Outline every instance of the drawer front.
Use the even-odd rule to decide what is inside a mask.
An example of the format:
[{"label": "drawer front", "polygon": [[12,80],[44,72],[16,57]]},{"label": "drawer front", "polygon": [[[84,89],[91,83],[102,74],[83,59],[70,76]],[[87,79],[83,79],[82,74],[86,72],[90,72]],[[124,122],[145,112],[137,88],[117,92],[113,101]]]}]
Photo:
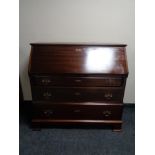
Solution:
[{"label": "drawer front", "polygon": [[75,119],[96,120],[120,120],[122,116],[122,105],[97,105],[93,104],[95,105],[49,105],[35,106],[34,109],[34,117],[42,119]]},{"label": "drawer front", "polygon": [[57,87],[53,88],[41,87],[34,87],[32,88],[32,92],[33,100],[36,101],[101,101],[112,102],[121,103],[123,99],[123,89],[106,88],[96,87],[85,88],[81,87],[79,88],[77,87],[73,88]]},{"label": "drawer front", "polygon": [[124,79],[120,77],[88,77],[59,77],[43,76],[32,76],[31,79],[32,84],[36,85],[47,86],[77,86],[94,87],[107,87],[105,86],[112,87],[117,87],[122,86]]}]

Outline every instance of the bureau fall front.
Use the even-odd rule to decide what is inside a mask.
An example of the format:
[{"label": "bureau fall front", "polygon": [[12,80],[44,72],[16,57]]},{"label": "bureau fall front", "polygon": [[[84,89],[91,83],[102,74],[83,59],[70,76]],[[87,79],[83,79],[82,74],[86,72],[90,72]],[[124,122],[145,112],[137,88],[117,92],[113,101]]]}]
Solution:
[{"label": "bureau fall front", "polygon": [[96,124],[102,126],[111,126],[114,131],[120,131],[122,126],[123,100],[127,76],[128,76],[128,69],[126,53],[126,45],[122,44],[61,44],[39,43],[31,43],[31,52],[29,62],[29,75],[32,93],[32,123],[34,126],[47,124],[48,125],[85,125],[89,124],[92,125]]}]

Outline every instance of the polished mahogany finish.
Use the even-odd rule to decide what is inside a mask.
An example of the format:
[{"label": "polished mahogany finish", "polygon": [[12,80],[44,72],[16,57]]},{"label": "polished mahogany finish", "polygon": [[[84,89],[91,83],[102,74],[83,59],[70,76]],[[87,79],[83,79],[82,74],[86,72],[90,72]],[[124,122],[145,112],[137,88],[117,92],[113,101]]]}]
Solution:
[{"label": "polished mahogany finish", "polygon": [[97,104],[89,104],[89,103],[84,105],[80,104],[79,105],[77,104],[42,104],[34,105],[34,117],[38,118],[47,119],[80,119],[84,120],[82,119],[90,120],[88,119],[95,120],[120,120],[122,115],[122,105],[106,105],[95,103]]},{"label": "polished mahogany finish", "polygon": [[32,85],[32,90],[33,100],[36,101],[75,101],[98,101],[118,103],[123,102],[123,97],[122,95],[124,91],[120,88],[116,88],[104,87],[106,88],[100,87],[61,87],[33,87]]},{"label": "polished mahogany finish", "polygon": [[128,69],[126,53],[126,45],[122,44],[65,44],[35,43],[31,43],[31,53],[29,63],[29,74],[31,85],[33,104],[33,116],[32,121],[34,125],[43,123],[52,124],[61,124],[65,123],[70,124],[84,124],[95,124],[95,122],[99,124],[108,124],[112,125],[114,129],[121,129],[122,120],[121,119],[123,109],[122,106],[126,81],[128,74]]},{"label": "polished mahogany finish", "polygon": [[72,77],[70,76],[37,76],[33,76],[31,77],[31,81],[34,85],[47,86],[74,86],[81,87],[79,86],[92,87],[119,87],[123,86],[124,80],[124,78],[120,77],[115,77],[113,78],[109,76],[107,77],[102,77],[95,76],[97,77],[91,76],[88,77],[82,76],[81,77],[77,76]]},{"label": "polished mahogany finish", "polygon": [[126,60],[126,56],[124,51],[125,49],[125,44],[123,47],[117,46],[113,47],[105,46],[78,45],[54,45],[38,44],[31,47],[33,51],[31,55],[31,64],[30,66],[32,75],[33,74],[70,74],[120,74],[127,75],[128,73],[127,65]]}]

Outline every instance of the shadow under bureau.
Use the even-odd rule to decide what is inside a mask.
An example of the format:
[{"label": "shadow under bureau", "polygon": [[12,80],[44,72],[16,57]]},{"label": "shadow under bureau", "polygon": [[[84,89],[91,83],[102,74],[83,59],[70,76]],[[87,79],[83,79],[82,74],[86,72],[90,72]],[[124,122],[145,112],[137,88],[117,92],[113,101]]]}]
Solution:
[{"label": "shadow under bureau", "polygon": [[34,126],[46,124],[51,125],[63,125],[90,124],[109,125],[116,131],[121,131],[123,106],[123,100],[127,76],[128,76],[128,70],[126,52],[126,45],[122,44],[61,44],[39,43],[31,43],[31,52],[29,62],[29,75],[32,93],[32,108],[33,106],[32,125]]}]

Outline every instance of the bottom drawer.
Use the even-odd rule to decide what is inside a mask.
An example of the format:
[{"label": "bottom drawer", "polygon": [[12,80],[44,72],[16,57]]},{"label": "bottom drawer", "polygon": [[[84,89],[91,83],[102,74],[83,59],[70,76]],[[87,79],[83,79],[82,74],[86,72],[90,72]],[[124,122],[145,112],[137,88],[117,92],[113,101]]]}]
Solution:
[{"label": "bottom drawer", "polygon": [[122,116],[122,109],[123,109],[122,105],[103,105],[98,104],[84,105],[70,104],[72,105],[63,104],[61,105],[55,104],[51,105],[34,105],[33,114],[34,112],[34,118],[41,119],[69,119],[94,120],[120,120]]}]

